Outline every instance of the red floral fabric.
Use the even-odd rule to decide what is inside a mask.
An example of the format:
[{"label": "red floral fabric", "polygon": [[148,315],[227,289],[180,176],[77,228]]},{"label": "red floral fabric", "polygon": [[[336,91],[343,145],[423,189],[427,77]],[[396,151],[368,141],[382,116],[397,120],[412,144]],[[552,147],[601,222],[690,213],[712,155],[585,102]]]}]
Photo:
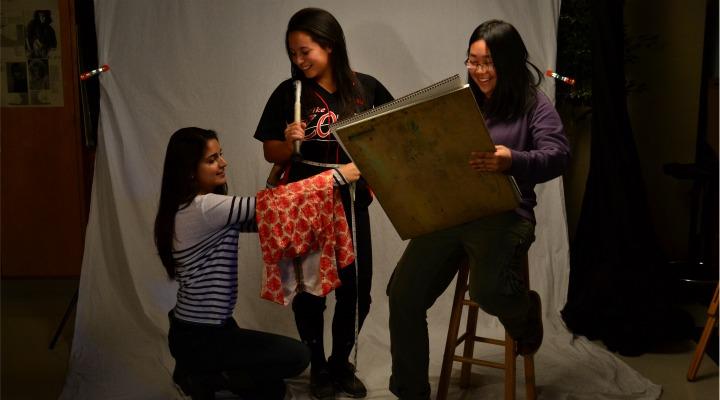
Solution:
[{"label": "red floral fabric", "polygon": [[[291,286],[293,290],[298,287],[317,296],[324,296],[340,285],[337,268],[346,267],[354,261],[355,257],[351,233],[345,215],[339,192],[333,186],[334,181],[332,169],[307,179],[274,188],[263,190],[257,193],[256,217],[264,266],[261,294],[262,298],[281,304],[289,304],[289,296],[295,294],[282,289]],[[304,282],[283,282],[283,276],[296,276],[290,271],[283,271],[282,268],[293,268],[292,260],[296,257],[304,257],[313,252],[319,252],[319,262],[311,267],[317,270],[312,278]]]}]

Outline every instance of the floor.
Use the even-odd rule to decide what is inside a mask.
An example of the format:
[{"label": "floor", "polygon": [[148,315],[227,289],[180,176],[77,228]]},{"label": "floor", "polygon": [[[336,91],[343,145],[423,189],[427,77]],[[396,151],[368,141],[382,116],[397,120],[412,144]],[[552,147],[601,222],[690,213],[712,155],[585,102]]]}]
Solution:
[{"label": "floor", "polygon": [[[78,280],[66,279],[2,280],[0,285],[1,303],[1,363],[0,398],[7,400],[33,400],[56,399],[62,389],[71,345],[73,326],[72,314],[53,350],[49,349],[50,342],[76,290]],[[696,382],[686,382],[686,373],[696,345],[689,341],[676,344],[660,353],[645,354],[639,357],[620,357],[628,364],[654,382],[663,385],[662,400],[718,400],[718,365],[709,357],[705,355]],[[703,309],[698,304],[693,313],[699,326],[704,323]],[[717,335],[713,340],[717,343]]]}]

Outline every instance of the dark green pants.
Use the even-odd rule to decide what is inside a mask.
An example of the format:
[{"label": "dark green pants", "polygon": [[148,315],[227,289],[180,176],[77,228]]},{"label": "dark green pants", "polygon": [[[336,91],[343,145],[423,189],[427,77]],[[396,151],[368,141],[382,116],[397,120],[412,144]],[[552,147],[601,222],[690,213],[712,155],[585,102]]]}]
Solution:
[{"label": "dark green pants", "polygon": [[401,399],[429,399],[430,391],[428,376],[429,350],[426,312],[451,283],[457,271],[460,260],[467,254],[470,267],[470,296],[487,313],[497,316],[511,336],[518,337],[524,334],[529,303],[527,286],[522,282],[522,260],[534,238],[534,224],[513,212],[482,218],[465,224],[412,239],[396,267],[387,289],[389,298],[392,365],[392,375],[390,379],[390,390]]}]

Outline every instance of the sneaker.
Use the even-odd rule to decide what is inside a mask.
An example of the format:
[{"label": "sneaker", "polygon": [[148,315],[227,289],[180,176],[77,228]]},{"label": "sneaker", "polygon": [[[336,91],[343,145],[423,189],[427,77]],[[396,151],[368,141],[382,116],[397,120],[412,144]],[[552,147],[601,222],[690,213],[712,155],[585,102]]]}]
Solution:
[{"label": "sneaker", "polygon": [[333,381],[327,369],[322,369],[318,371],[311,371],[310,390],[313,397],[318,400],[335,400],[335,388],[333,384]]},{"label": "sneaker", "polygon": [[355,374],[356,369],[353,364],[346,361],[343,363],[329,363],[328,367],[333,381],[338,391],[342,391],[348,396],[352,398],[363,398],[367,396],[367,390],[363,383]]},{"label": "sneaker", "polygon": [[526,356],[535,354],[541,346],[543,338],[542,311],[540,295],[536,292],[531,290],[529,293],[529,303],[528,318],[529,332],[523,337],[517,339],[517,343],[516,350],[518,355]]}]

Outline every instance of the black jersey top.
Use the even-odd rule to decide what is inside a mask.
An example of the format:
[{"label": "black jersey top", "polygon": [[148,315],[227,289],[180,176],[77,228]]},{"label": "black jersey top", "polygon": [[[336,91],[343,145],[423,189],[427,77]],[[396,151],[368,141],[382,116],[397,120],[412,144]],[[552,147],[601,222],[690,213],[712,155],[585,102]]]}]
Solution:
[{"label": "black jersey top", "polygon": [[[300,149],[304,160],[332,164],[344,164],[351,161],[329,130],[330,124],[351,115],[341,115],[339,96],[335,93],[330,93],[312,80],[302,79],[301,118],[306,124],[305,137]],[[266,104],[254,136],[259,141],[274,140],[285,141],[284,132],[287,125],[293,122],[295,94],[293,80],[289,79],[280,84],[271,95]],[[360,73],[355,74],[361,86],[362,98],[356,99],[355,112],[361,112],[391,101],[393,97],[383,85],[372,76]],[[292,182],[314,175],[326,169],[297,162],[293,162],[290,168],[289,179]],[[358,184],[358,192],[368,192],[362,180]],[[362,193],[358,193],[358,197],[367,197]]]}]

